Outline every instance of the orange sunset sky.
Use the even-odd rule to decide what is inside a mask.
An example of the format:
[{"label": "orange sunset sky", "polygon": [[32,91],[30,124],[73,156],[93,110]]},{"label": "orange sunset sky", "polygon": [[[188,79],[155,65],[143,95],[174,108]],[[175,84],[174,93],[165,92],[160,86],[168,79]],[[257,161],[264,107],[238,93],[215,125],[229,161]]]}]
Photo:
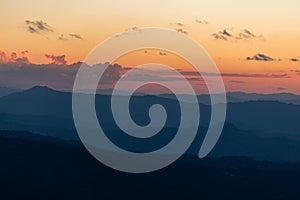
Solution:
[{"label": "orange sunset sky", "polygon": [[[300,11],[300,0],[273,1],[246,0],[242,1],[230,0],[211,0],[207,1],[197,0],[184,1],[180,0],[153,0],[149,1],[133,0],[112,0],[108,1],[96,0],[85,1],[79,0],[53,0],[49,1],[31,0],[1,0],[0,5],[0,50],[8,55],[15,51],[18,57],[22,57],[21,52],[27,50],[26,55],[31,63],[40,64],[49,63],[49,59],[45,55],[64,55],[68,65],[83,60],[94,47],[106,39],[118,33],[137,27],[162,27],[176,30],[190,37],[203,46],[213,59],[223,76],[227,91],[238,91],[264,93],[290,92],[300,94]],[[171,65],[177,69],[190,71],[189,67],[178,57],[168,54],[163,56],[150,51],[149,53],[138,52],[123,56],[115,62],[125,67],[132,66],[153,60]],[[1,62],[8,62],[3,57]]]}]

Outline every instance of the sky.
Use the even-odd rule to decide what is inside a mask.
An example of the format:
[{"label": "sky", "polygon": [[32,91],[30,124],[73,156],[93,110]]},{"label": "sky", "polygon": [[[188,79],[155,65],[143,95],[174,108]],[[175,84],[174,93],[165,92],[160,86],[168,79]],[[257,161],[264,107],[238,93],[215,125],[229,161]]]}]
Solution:
[{"label": "sky", "polygon": [[[50,80],[29,81],[23,76],[23,80],[17,78],[24,72],[10,63],[16,62],[16,58],[27,58],[17,62],[26,62],[30,69],[35,66],[42,66],[47,69],[55,66],[59,74],[67,69],[61,69],[79,61],[83,61],[92,49],[106,39],[116,34],[133,28],[152,27],[159,27],[173,29],[193,39],[203,46],[214,61],[223,75],[225,86],[228,91],[238,91],[264,93],[290,92],[300,94],[300,36],[300,1],[296,0],[276,1],[266,0],[262,1],[256,0],[243,1],[229,0],[225,1],[219,0],[202,1],[198,0],[183,1],[179,0],[154,0],[148,1],[126,0],[114,0],[106,1],[92,0],[88,1],[76,0],[54,0],[48,1],[30,0],[26,1],[18,0],[1,0],[0,5],[0,49],[2,53],[0,69],[2,76],[0,82],[1,86],[25,88],[35,84],[45,84],[60,89],[68,89],[65,82],[57,83],[53,85]],[[146,53],[137,52],[126,55],[116,61],[123,68],[132,67],[152,59],[167,64],[184,71],[190,71],[189,66],[185,65],[183,61],[168,53],[164,55],[150,51]],[[6,74],[9,67],[16,69],[16,74]],[[47,70],[42,70],[46,73],[42,76],[47,76]],[[11,76],[10,80],[7,76]]]}]

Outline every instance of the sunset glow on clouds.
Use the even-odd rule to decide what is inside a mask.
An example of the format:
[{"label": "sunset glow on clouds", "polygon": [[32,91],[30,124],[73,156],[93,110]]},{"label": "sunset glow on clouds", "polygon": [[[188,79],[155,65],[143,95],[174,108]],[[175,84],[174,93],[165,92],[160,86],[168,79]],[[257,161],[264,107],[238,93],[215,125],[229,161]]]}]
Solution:
[{"label": "sunset glow on clouds", "polygon": [[[287,92],[300,93],[300,77],[298,72],[300,68],[300,15],[298,11],[300,2],[296,0],[289,0],[282,2],[268,0],[264,1],[223,1],[219,0],[205,1],[199,1],[195,0],[187,2],[177,0],[173,1],[143,1],[127,0],[99,1],[93,0],[88,2],[79,0],[71,1],[49,1],[43,2],[35,0],[23,1],[14,0],[10,1],[6,0],[0,3],[1,22],[0,57],[1,85],[9,87],[20,87],[24,88],[39,84],[44,84],[60,89],[71,89],[72,78],[79,66],[71,64],[83,60],[94,47],[106,39],[120,32],[132,30],[142,27],[159,27],[173,29],[195,40],[207,50],[221,71],[227,90],[264,93]],[[143,50],[144,51],[130,53],[121,57],[113,63],[119,64],[123,70],[147,62],[155,62],[169,65],[183,72],[196,84],[200,85],[196,76],[187,75],[193,68],[181,58],[166,52]],[[53,84],[50,79],[43,82],[40,72],[47,74],[55,73],[71,76]],[[29,71],[33,70],[36,74],[30,76],[27,81],[26,73],[21,70]],[[15,73],[9,72],[12,77],[7,79],[9,66],[13,69]],[[23,80],[18,79],[18,73],[23,73]],[[71,83],[65,83],[67,79]]]}]

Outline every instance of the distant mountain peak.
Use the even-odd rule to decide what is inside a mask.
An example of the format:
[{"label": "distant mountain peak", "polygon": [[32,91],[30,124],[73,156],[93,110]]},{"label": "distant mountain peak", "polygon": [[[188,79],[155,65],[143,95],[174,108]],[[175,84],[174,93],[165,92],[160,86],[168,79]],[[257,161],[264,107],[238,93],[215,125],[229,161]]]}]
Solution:
[{"label": "distant mountain peak", "polygon": [[38,92],[43,91],[55,91],[55,90],[49,87],[45,86],[35,86],[31,88],[26,91],[40,91]]},{"label": "distant mountain peak", "polygon": [[31,88],[34,89],[51,89],[51,88],[47,86],[42,86],[38,85]]}]

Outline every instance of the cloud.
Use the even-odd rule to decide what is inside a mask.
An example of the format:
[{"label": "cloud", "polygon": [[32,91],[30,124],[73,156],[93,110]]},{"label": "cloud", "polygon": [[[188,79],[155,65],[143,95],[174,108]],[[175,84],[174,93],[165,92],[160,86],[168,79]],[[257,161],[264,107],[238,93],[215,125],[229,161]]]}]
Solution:
[{"label": "cloud", "polygon": [[231,30],[227,29],[222,29],[224,30],[217,32],[219,33],[213,33],[212,36],[217,40],[230,40],[228,39],[235,40],[245,40],[258,38],[262,38],[264,36],[260,35],[257,35],[250,31],[251,30],[246,29],[239,31],[236,32],[234,28],[229,29]]},{"label": "cloud", "polygon": [[257,35],[246,29],[244,29],[242,33],[241,31],[236,38],[237,39],[247,39],[256,38],[260,38],[264,36],[260,35]]},{"label": "cloud", "polygon": [[189,71],[184,71],[179,70],[177,71],[181,71],[179,72],[183,75],[190,76],[199,76],[200,75],[199,72]]},{"label": "cloud", "polygon": [[221,34],[226,37],[232,37],[232,36],[231,32],[230,34],[228,30],[224,29],[224,30],[219,32],[219,34]]},{"label": "cloud", "polygon": [[46,85],[50,87],[62,89],[71,89],[74,82],[77,71],[80,65],[78,62],[77,66],[70,65],[70,67],[62,67],[61,65],[51,64],[45,64],[41,65],[35,64],[23,64],[18,66],[13,63],[2,63],[0,66],[0,84],[4,86],[18,88],[29,88],[38,85]]},{"label": "cloud", "polygon": [[221,31],[217,32],[219,33],[214,33],[211,35],[215,38],[213,39],[220,40],[228,40],[230,38],[234,38],[233,35],[228,31],[230,30],[225,29]]},{"label": "cloud", "polygon": [[232,80],[229,81],[232,83],[243,84],[247,82],[242,81]]},{"label": "cloud", "polygon": [[[80,62],[75,63],[67,65],[63,65],[54,63],[44,64],[35,64],[31,63],[19,65],[11,62],[6,63],[0,63],[0,85],[8,87],[19,88],[29,88],[38,85],[43,85],[58,89],[71,90],[73,86],[76,75],[81,65],[88,67],[100,67],[98,68],[106,67],[108,63],[93,65],[95,66],[90,66],[84,63]],[[120,65],[114,64],[116,65],[109,65],[103,75],[99,83],[106,88],[110,88],[112,84],[113,84],[118,80],[124,69]],[[90,77],[94,79],[94,71],[91,71]],[[0,51],[0,55],[2,54]]]},{"label": "cloud", "polygon": [[60,65],[65,65],[67,64],[66,57],[65,55],[59,55],[57,56],[53,55],[45,54],[45,57],[52,62],[51,63],[51,64]]},{"label": "cloud", "polygon": [[53,28],[45,22],[41,20],[32,21],[30,20],[26,20],[25,22],[27,29],[30,33],[35,33],[39,34],[49,32],[54,32]]},{"label": "cloud", "polygon": [[215,38],[213,39],[220,40],[228,40],[227,37],[223,36],[222,34],[214,33],[211,35]]},{"label": "cloud", "polygon": [[69,34],[69,36],[76,39],[83,40],[83,37],[78,34]]},{"label": "cloud", "polygon": [[174,29],[176,30],[176,31],[180,33],[188,35],[188,33],[184,28],[187,26],[185,25],[184,24],[179,22],[174,22],[176,23],[170,23],[171,25],[175,25],[178,27]]},{"label": "cloud", "polygon": [[207,25],[208,23],[208,21],[203,20],[195,19],[195,22],[199,24],[203,24]]},{"label": "cloud", "polygon": [[291,58],[290,61],[293,62],[299,62],[300,60],[300,59],[296,58]]},{"label": "cloud", "polygon": [[187,80],[192,81],[203,81],[205,80],[201,77],[186,77]]},{"label": "cloud", "polygon": [[20,53],[21,55],[22,56],[18,56],[17,53],[13,52],[11,54],[7,54],[6,52],[0,50],[0,63],[10,63],[16,65],[29,64],[30,62],[28,58],[28,52],[29,54],[28,50],[23,51]]},{"label": "cloud", "polygon": [[180,33],[188,35],[187,34],[189,33],[187,31],[181,28],[177,28],[179,29],[175,29],[176,31]]},{"label": "cloud", "polygon": [[287,74],[272,74],[270,75],[269,76],[269,77],[276,78],[289,78],[291,77]]},{"label": "cloud", "polygon": [[125,32],[120,33],[115,35],[114,37],[120,37],[125,36],[129,34],[129,32],[134,31],[142,32],[140,31],[142,31],[139,27],[135,26],[134,27],[128,28],[123,31]]},{"label": "cloud", "polygon": [[[112,65],[108,63],[105,63],[105,65],[109,65],[108,66],[106,70],[103,74],[101,78],[100,83],[105,84],[112,84],[117,82],[121,76],[122,70],[123,70],[121,65],[115,64]],[[104,64],[96,64],[98,65],[94,65],[93,67],[100,67]]]},{"label": "cloud", "polygon": [[136,74],[131,74],[124,77],[123,80],[126,81],[138,81],[142,82],[146,81],[151,82],[164,82],[175,81],[179,81],[183,79],[176,77],[164,77],[160,76],[155,73],[152,74],[140,72]]},{"label": "cloud", "polygon": [[185,24],[178,22],[174,22],[176,23],[171,23],[169,24],[174,25],[182,27],[186,27],[186,25],[183,25]]},{"label": "cloud", "polygon": [[123,31],[127,31],[125,32],[129,31],[134,31],[139,30],[139,27],[135,26],[134,27],[128,28]]},{"label": "cloud", "polygon": [[[152,70],[144,68],[122,68],[124,69],[122,70],[127,69],[125,72],[129,70],[132,70],[131,73],[123,77],[123,80],[128,81],[141,81],[158,82],[162,82],[181,81],[187,80],[192,81],[201,81],[203,80],[202,77],[198,76],[197,77],[187,76],[183,77],[179,76],[173,72],[172,71],[158,70]],[[122,74],[123,76],[123,71]]]},{"label": "cloud", "polygon": [[[180,71],[180,73],[186,76],[199,76],[200,74],[203,76],[209,76],[213,77],[216,76],[229,77],[249,78],[289,78],[291,77],[287,74],[286,73],[282,74],[250,74],[232,73],[224,73],[218,74],[214,73],[200,72],[202,73],[191,71]],[[300,74],[300,71],[299,72]]]},{"label": "cloud", "polygon": [[62,34],[58,37],[58,40],[64,41],[68,41],[69,39],[64,36],[66,35]]},{"label": "cloud", "polygon": [[291,77],[287,74],[286,73],[282,74],[246,74],[230,73],[222,73],[221,75],[224,77],[236,77],[253,78],[289,78]]},{"label": "cloud", "polygon": [[[117,64],[112,65],[108,63],[99,64],[92,66],[80,62],[72,64],[67,64],[65,55],[55,55],[47,54],[47,58],[52,62],[48,64],[34,64],[26,61],[19,61],[28,54],[28,51],[24,51],[19,54],[15,53],[7,54],[0,50],[0,85],[9,87],[22,88],[28,88],[37,85],[46,85],[50,87],[58,89],[71,90],[78,70],[81,65],[85,65],[88,67],[108,67],[101,78],[99,88],[111,88],[120,78],[127,71],[133,69],[129,67],[125,68]],[[183,79],[167,71],[155,71],[151,73],[143,69],[145,71],[138,71],[137,75],[133,77],[129,77],[127,78],[133,80],[168,81],[182,81]],[[228,73],[222,73],[222,77],[228,77],[232,79],[230,82],[238,84],[243,84],[244,82],[240,80],[234,80],[234,78],[291,78],[286,74],[250,74]],[[184,75],[187,80],[191,81],[195,84],[203,79],[198,72],[192,71],[179,71]],[[220,75],[213,73],[202,73],[202,77],[209,76],[213,77]],[[94,78],[95,72],[91,70],[90,78]],[[296,71],[300,74],[300,71]]]},{"label": "cloud", "polygon": [[77,34],[68,34],[67,36],[63,34],[61,34],[58,38],[58,40],[65,41],[69,41],[67,40],[74,39],[83,40],[84,39],[81,35]]},{"label": "cloud", "polygon": [[276,89],[281,91],[286,90],[286,88],[280,87],[279,87]]},{"label": "cloud", "polygon": [[274,61],[275,59],[265,55],[266,54],[257,54],[252,57],[246,57],[246,60],[251,61],[249,60],[264,61]]}]

